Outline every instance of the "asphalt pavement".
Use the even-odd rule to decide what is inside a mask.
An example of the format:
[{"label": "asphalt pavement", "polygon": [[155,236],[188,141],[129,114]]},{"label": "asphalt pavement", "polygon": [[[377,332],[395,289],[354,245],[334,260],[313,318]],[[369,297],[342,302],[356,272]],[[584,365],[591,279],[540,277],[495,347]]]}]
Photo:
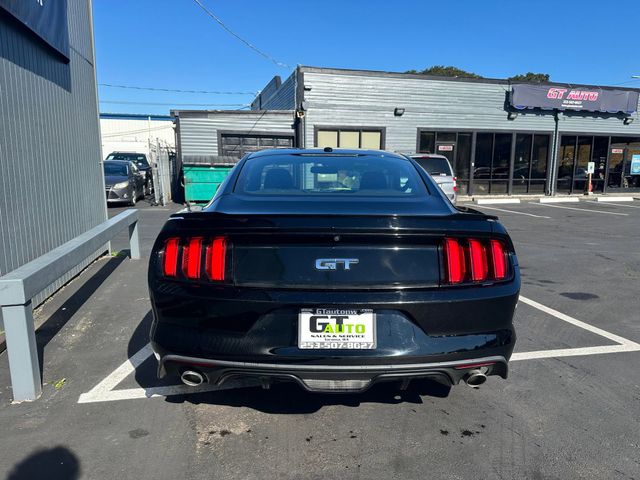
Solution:
[{"label": "asphalt pavement", "polygon": [[[323,395],[306,393],[294,384],[275,384],[269,391],[242,381],[222,390],[191,393],[184,387],[155,379],[156,363],[147,346],[151,316],[146,283],[146,258],[137,262],[121,254],[99,260],[36,312],[45,322],[37,334],[43,362],[44,394],[33,403],[12,404],[6,353],[0,356],[0,478],[171,479],[363,479],[367,478],[436,479],[640,479],[640,349],[640,201],[616,205],[583,202],[560,208],[530,203],[477,207],[500,217],[514,240],[522,272],[522,299],[515,314],[518,340],[508,379],[491,378],[479,390],[460,385],[450,389],[428,381],[414,382],[404,393],[394,384],[381,384],[362,395]],[[179,207],[154,207],[140,203],[142,255],[148,257],[152,242],[168,215]],[[127,247],[125,235],[112,243],[116,251]]]}]

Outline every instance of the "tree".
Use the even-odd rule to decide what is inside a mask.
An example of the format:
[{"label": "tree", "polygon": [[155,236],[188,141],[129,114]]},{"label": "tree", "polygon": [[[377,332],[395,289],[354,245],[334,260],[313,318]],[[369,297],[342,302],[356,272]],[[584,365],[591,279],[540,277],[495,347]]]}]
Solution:
[{"label": "tree", "polygon": [[404,73],[421,74],[439,76],[453,77],[464,78],[483,78],[483,77],[474,73],[463,70],[453,66],[448,66],[437,65],[430,67],[423,70],[422,71],[410,70]]},{"label": "tree", "polygon": [[528,72],[525,74],[519,74],[508,78],[508,80],[515,81],[519,81],[539,83],[547,82],[551,79],[549,74],[538,73]]}]

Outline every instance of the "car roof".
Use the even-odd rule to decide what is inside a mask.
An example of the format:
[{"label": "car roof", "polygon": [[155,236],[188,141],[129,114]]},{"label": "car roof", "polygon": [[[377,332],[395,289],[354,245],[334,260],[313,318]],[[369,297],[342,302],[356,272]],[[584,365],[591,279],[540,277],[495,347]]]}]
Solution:
[{"label": "car roof", "polygon": [[448,161],[448,158],[445,156],[440,154],[423,153],[419,154],[412,154],[408,156],[414,159],[429,158],[439,158],[444,159]]},{"label": "car roof", "polygon": [[334,157],[337,156],[373,156],[399,159],[404,160],[408,160],[404,156],[396,153],[380,150],[350,149],[344,149],[334,148],[328,149],[316,148],[312,149],[293,148],[289,149],[268,149],[250,153],[246,158],[249,159],[277,155],[293,155],[302,156],[306,155]]},{"label": "car roof", "polygon": [[124,164],[128,164],[132,163],[131,161],[127,160],[105,160],[104,163]]}]

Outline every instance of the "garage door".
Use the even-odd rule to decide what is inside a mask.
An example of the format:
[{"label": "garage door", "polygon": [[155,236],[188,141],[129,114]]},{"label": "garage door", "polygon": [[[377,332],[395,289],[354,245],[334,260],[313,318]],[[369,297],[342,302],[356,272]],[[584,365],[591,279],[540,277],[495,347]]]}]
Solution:
[{"label": "garage door", "polygon": [[265,134],[228,134],[223,133],[221,136],[221,142],[220,151],[221,155],[239,158],[243,156],[247,153],[270,148],[293,148],[293,136]]}]

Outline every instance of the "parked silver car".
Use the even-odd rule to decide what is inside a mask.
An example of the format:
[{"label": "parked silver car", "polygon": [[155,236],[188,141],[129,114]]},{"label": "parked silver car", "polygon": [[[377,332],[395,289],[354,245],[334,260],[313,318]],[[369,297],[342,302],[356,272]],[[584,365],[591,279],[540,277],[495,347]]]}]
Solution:
[{"label": "parked silver car", "polygon": [[106,197],[108,203],[121,203],[125,202],[133,206],[139,198],[144,198],[144,191],[145,177],[138,169],[135,164],[129,161],[109,160],[103,162],[105,181]]},{"label": "parked silver car", "polygon": [[456,178],[448,159],[445,156],[436,154],[416,154],[409,156],[413,159],[428,173],[433,177],[436,182],[454,205],[457,198],[457,189]]}]

